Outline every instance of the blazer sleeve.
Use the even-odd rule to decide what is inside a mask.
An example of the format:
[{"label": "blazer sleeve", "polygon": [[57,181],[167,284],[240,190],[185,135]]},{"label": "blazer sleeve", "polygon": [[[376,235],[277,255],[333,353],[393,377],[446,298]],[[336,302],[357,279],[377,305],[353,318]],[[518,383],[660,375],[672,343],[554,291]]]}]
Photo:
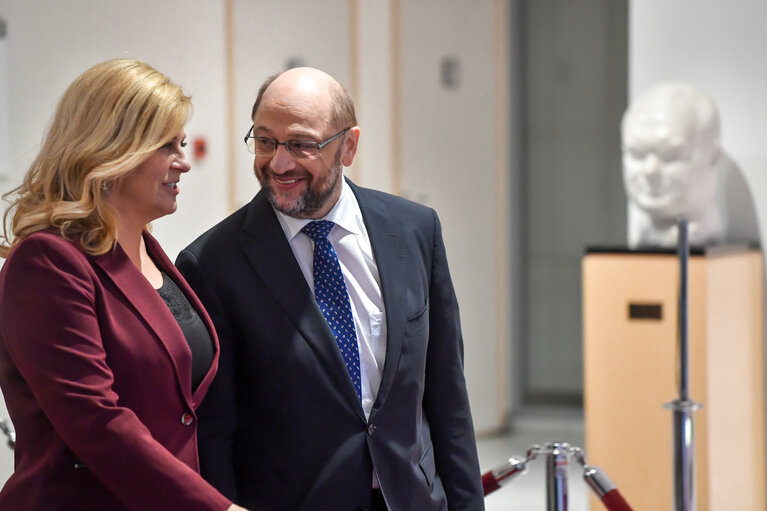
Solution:
[{"label": "blazer sleeve", "polygon": [[475,438],[463,368],[463,344],[458,305],[450,275],[439,220],[433,211],[433,246],[429,296],[429,338],[423,407],[430,426],[437,471],[443,483],[450,510],[484,510],[484,500],[479,469]]},{"label": "blazer sleeve", "polygon": [[99,291],[97,276],[84,254],[66,240],[31,237],[17,246],[6,263],[0,326],[9,354],[28,386],[37,404],[60,438],[97,478],[130,509],[141,510],[149,509],[211,511],[223,511],[231,504],[192,469],[159,444],[131,409],[121,406],[112,387],[113,378],[102,341],[96,309],[96,296]]},{"label": "blazer sleeve", "polygon": [[188,249],[182,251],[177,257],[176,266],[205,307],[215,326],[219,338],[220,352],[218,371],[197,411],[198,421],[198,440],[201,475],[224,495],[237,502],[237,489],[234,456],[234,440],[237,421],[235,373],[235,357],[232,332],[223,307],[210,279],[210,273],[203,270],[197,257]]}]

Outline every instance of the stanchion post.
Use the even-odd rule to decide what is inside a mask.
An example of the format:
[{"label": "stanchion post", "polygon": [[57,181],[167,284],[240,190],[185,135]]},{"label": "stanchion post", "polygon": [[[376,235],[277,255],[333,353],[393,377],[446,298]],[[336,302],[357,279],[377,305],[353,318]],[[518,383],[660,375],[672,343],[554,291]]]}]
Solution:
[{"label": "stanchion post", "polygon": [[581,448],[567,443],[551,442],[542,447],[536,444],[528,450],[526,458],[513,456],[505,463],[482,475],[482,481],[485,496],[495,491],[515,477],[524,473],[528,462],[533,460],[540,455],[544,455],[546,466],[547,511],[567,511],[568,460],[570,456],[574,457],[584,470],[583,477],[587,484],[595,493],[609,511],[633,511],[615,485],[599,467],[588,465],[585,459],[585,454]]},{"label": "stanchion post", "polygon": [[692,413],[702,406],[690,400],[689,391],[688,297],[688,273],[689,253],[688,222],[683,219],[677,222],[678,236],[678,257],[680,270],[678,328],[678,357],[679,361],[678,382],[679,398],[663,406],[672,410],[673,422],[674,511],[695,511],[696,507],[695,495],[694,466],[694,427]]},{"label": "stanchion post", "polygon": [[547,504],[547,511],[567,511],[568,497],[567,499],[568,467],[568,458],[570,449],[568,444],[562,444],[554,442],[546,445],[546,482]]}]

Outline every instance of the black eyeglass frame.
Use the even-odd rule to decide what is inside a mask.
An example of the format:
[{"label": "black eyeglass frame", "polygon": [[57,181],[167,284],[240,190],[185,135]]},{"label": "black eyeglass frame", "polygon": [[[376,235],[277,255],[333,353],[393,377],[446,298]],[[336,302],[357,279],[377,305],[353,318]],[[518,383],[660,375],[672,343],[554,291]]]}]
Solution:
[{"label": "black eyeglass frame", "polygon": [[[351,129],[351,127],[345,128],[334,135],[322,141],[318,142],[307,140],[289,140],[282,142],[272,138],[266,137],[261,137],[252,135],[254,125],[252,125],[243,139],[250,153],[259,156],[273,156],[276,152],[278,146],[283,145],[291,156],[298,159],[305,159],[310,160],[315,159],[319,156],[319,152],[330,143]],[[274,142],[274,149],[271,154],[255,153],[255,144],[253,151],[250,151],[248,143],[249,138],[250,139]],[[314,148],[314,153],[310,156],[302,156],[294,153],[291,145],[296,143],[307,144]]]}]

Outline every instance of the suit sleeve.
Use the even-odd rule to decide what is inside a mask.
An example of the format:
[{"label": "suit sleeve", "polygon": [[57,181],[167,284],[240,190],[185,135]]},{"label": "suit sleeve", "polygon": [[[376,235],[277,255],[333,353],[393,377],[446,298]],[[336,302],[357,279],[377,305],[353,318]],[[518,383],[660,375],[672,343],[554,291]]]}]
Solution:
[{"label": "suit sleeve", "polygon": [[477,456],[476,443],[463,370],[463,343],[457,301],[449,272],[439,218],[433,213],[434,230],[433,243],[433,256],[429,296],[429,345],[427,354],[424,411],[429,422],[434,450],[436,467],[444,486],[450,510],[484,510],[484,500]]},{"label": "suit sleeve", "polygon": [[237,494],[233,449],[236,426],[235,356],[231,332],[219,297],[215,292],[208,275],[201,267],[197,257],[188,250],[183,250],[176,259],[176,266],[200,299],[215,325],[220,345],[220,355],[218,371],[204,399],[197,411],[198,419],[198,441],[201,471],[204,478],[226,496],[236,502]]},{"label": "suit sleeve", "polygon": [[138,511],[147,509],[213,511],[224,511],[231,504],[194,471],[157,442],[133,411],[120,405],[113,387],[113,376],[101,338],[95,299],[98,290],[93,270],[85,257],[65,241],[53,242],[29,238],[20,244],[6,263],[0,326],[10,356],[29,388],[37,404],[61,440],[108,489],[130,509]]}]

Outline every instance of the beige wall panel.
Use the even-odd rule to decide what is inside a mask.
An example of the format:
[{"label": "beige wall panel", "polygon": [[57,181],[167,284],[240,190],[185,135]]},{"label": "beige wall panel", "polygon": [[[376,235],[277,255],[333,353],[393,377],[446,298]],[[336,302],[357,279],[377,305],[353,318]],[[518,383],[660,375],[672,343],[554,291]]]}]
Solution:
[{"label": "beige wall panel", "polygon": [[393,156],[397,148],[393,146],[392,129],[393,96],[392,91],[393,39],[391,1],[369,1],[351,0],[359,4],[358,36],[359,46],[359,60],[356,66],[359,87],[355,94],[355,103],[361,131],[360,145],[355,160],[354,169],[357,173],[350,175],[359,185],[397,194],[393,177]]},{"label": "beige wall panel", "polygon": [[[498,367],[498,319],[496,313],[497,287],[506,285],[496,274],[496,225],[507,220],[498,216],[494,122],[496,113],[495,92],[495,2],[488,0],[475,2],[430,0],[400,3],[400,106],[401,181],[403,196],[434,207],[441,217],[449,261],[460,306],[466,354],[465,368],[476,429],[480,432],[496,429],[502,422],[505,406],[499,402],[505,380]],[[455,85],[447,88],[442,82],[442,66],[447,58],[455,63]]]}]

